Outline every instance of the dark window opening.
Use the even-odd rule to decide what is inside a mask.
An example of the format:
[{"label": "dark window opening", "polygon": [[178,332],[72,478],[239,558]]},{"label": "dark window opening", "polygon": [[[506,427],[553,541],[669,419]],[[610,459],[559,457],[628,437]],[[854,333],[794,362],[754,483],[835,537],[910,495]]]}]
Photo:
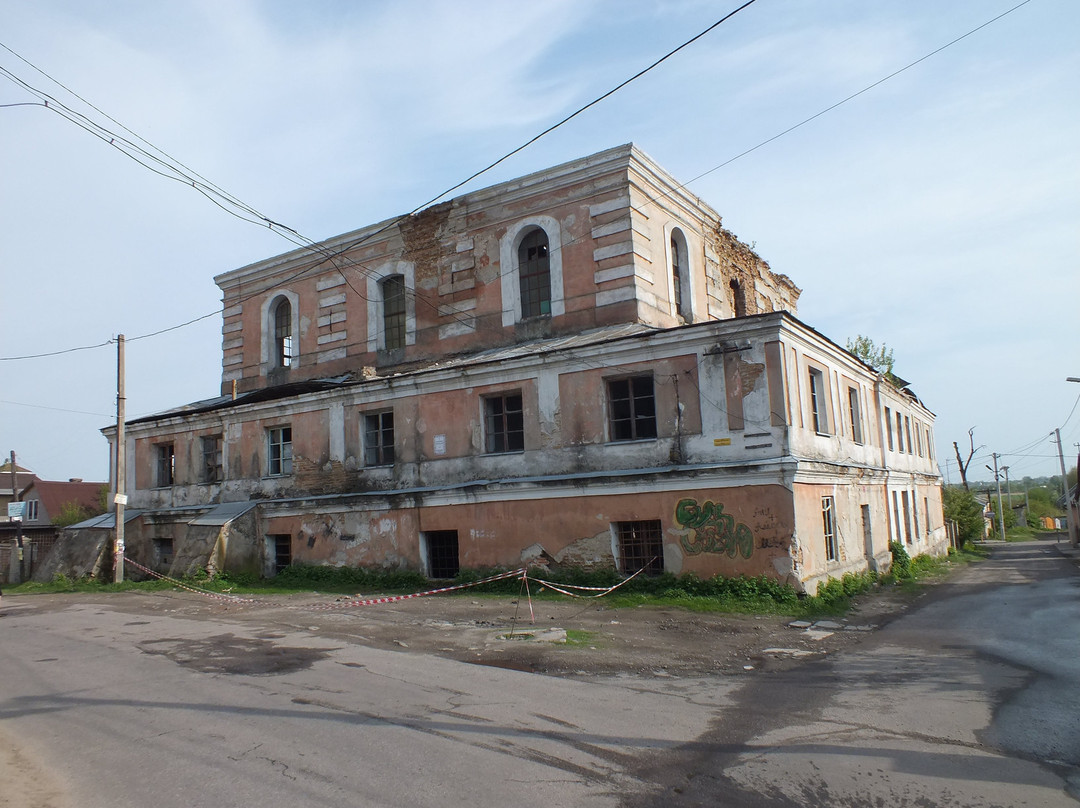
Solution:
[{"label": "dark window opening", "polygon": [[631,575],[644,568],[647,575],[659,575],[664,571],[663,556],[662,528],[660,520],[615,522],[615,529],[618,546],[620,571],[626,575]]},{"label": "dark window opening", "polygon": [[221,434],[201,437],[203,462],[202,469],[202,482],[207,483],[215,483],[223,480],[223,439]]},{"label": "dark window opening", "polygon": [[429,531],[422,534],[426,549],[428,577],[436,579],[450,579],[457,576],[460,569],[458,551],[458,535],[456,530],[445,530],[443,531]]},{"label": "dark window opening", "polygon": [[522,397],[519,393],[518,394],[484,397],[485,431],[485,452],[490,453],[499,453],[524,451],[524,437]]},{"label": "dark window opening", "polygon": [[639,376],[626,379],[608,381],[610,428],[612,441],[621,441],[653,438],[657,437],[656,410],[655,406],[653,376]]},{"label": "dark window opening", "polygon": [[525,318],[551,315],[551,292],[549,258],[549,246],[546,233],[539,228],[527,234],[518,248],[519,280],[521,303],[521,316]]},{"label": "dark window opening", "polygon": [[157,487],[166,487],[174,484],[175,476],[175,452],[173,443],[159,445],[157,448]]},{"label": "dark window opening", "polygon": [[168,568],[172,563],[174,556],[174,546],[173,539],[168,537],[153,538],[153,545],[158,568]]},{"label": "dark window opening", "polygon": [[395,446],[394,417],[392,411],[386,411],[365,416],[365,429],[364,462],[366,466],[375,466],[392,465],[395,461]]},{"label": "dark window opening", "polygon": [[742,317],[747,315],[746,298],[745,293],[740,282],[736,279],[732,279],[729,284],[732,296],[732,307],[735,317]]},{"label": "dark window opening", "polygon": [[384,346],[388,350],[392,350],[404,348],[406,344],[406,302],[404,276],[396,275],[383,279],[379,284],[382,298],[383,312]]},{"label": "dark window opening", "polygon": [[671,261],[671,270],[673,286],[673,300],[675,307],[676,315],[684,320],[688,319],[688,312],[685,305],[686,292],[684,285],[687,279],[688,265],[685,243],[679,230],[673,230],[670,241]]},{"label": "dark window opening", "polygon": [[292,554],[291,550],[292,542],[292,537],[287,534],[278,534],[270,537],[270,542],[273,549],[273,557],[274,563],[273,570],[275,575],[279,574],[292,564]]},{"label": "dark window opening", "polygon": [[281,298],[274,308],[274,362],[276,367],[286,368],[291,366],[293,357],[293,341],[291,305],[287,298]]}]

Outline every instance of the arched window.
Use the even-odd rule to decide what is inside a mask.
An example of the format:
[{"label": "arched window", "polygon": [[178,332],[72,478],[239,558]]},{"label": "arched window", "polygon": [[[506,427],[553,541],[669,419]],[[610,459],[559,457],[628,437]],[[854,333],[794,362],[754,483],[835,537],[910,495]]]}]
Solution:
[{"label": "arched window", "polygon": [[671,232],[670,243],[671,297],[675,315],[686,322],[692,321],[690,283],[690,270],[686,240],[681,230],[674,228]]},{"label": "arched window", "polygon": [[521,303],[521,314],[523,318],[543,316],[549,316],[551,312],[551,283],[549,257],[549,243],[546,233],[538,228],[529,232],[522,240],[518,248],[518,266]]},{"label": "arched window", "polygon": [[273,361],[275,367],[284,368],[291,367],[293,360],[293,346],[292,313],[290,301],[282,296],[275,304],[273,310]]},{"label": "arched window", "polygon": [[403,349],[406,344],[406,300],[404,275],[393,275],[378,281],[381,295],[384,336],[384,345],[387,350]]},{"label": "arched window", "polygon": [[740,282],[736,279],[732,279],[729,284],[732,295],[732,306],[735,317],[742,317],[747,315],[745,294]]}]

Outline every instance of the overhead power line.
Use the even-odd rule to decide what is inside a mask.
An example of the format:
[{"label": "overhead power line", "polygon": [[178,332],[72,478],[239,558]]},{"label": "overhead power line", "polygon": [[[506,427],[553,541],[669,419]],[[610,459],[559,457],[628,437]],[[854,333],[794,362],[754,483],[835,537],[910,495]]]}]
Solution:
[{"label": "overhead power line", "polygon": [[[367,275],[371,270],[359,263],[343,257],[345,253],[391,229],[404,219],[422,210],[492,169],[655,68],[674,55],[710,32],[756,1],[749,0],[737,8],[605,93],[599,96],[496,160],[403,215],[393,218],[377,230],[332,251],[292,228],[272,220],[187,167],[182,163],[139,136],[1,42],[0,46],[149,147],[153,154],[127,138],[116,135],[80,113],[74,111],[0,67],[0,74],[42,99],[42,103],[20,104],[31,106],[42,106],[59,114],[103,140],[155,173],[190,185],[228,213],[248,222],[266,226],[303,249],[311,249],[321,259],[282,282],[287,283],[313,271],[329,261],[339,272],[351,290],[363,299],[368,299],[349,280],[335,260],[340,258],[346,261],[346,267]],[[961,41],[1032,1],[1024,1],[903,67],[792,126],[677,186],[681,189],[809,123]],[[160,330],[132,337],[128,341],[145,339],[182,328],[220,314],[221,308],[208,313]],[[33,359],[107,346],[114,340],[43,354],[0,357],[0,362]],[[234,305],[266,290],[260,290],[230,303]],[[426,305],[434,304],[421,298]],[[663,195],[648,201],[658,201]]]}]

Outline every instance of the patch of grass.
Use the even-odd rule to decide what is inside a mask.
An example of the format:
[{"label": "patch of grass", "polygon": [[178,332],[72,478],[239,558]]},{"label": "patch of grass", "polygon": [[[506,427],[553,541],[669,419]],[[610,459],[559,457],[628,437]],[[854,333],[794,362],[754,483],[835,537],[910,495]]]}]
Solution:
[{"label": "patch of grass", "polygon": [[594,632],[572,629],[566,629],[566,646],[575,647],[596,647],[598,644],[597,639],[598,635]]},{"label": "patch of grass", "polygon": [[1033,541],[1041,538],[1042,531],[1036,529],[1026,525],[1015,525],[1006,529],[1006,542],[1022,542]]}]

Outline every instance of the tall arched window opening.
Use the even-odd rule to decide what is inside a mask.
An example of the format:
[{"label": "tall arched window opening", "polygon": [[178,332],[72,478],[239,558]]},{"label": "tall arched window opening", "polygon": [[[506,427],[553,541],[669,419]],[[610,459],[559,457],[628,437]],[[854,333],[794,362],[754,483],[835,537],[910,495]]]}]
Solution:
[{"label": "tall arched window opening", "polygon": [[282,297],[274,306],[274,361],[275,367],[286,368],[291,367],[293,360],[293,341],[291,304],[287,298]]},{"label": "tall arched window opening", "polygon": [[549,256],[549,243],[546,233],[538,228],[529,232],[523,239],[518,248],[519,280],[521,300],[521,314],[523,318],[542,316],[549,316],[551,312],[551,286]]},{"label": "tall arched window opening", "polygon": [[689,265],[686,241],[681,231],[677,228],[672,230],[670,240],[670,264],[672,284],[672,302],[674,306],[676,316],[688,323],[692,320],[691,314],[689,284]]}]

